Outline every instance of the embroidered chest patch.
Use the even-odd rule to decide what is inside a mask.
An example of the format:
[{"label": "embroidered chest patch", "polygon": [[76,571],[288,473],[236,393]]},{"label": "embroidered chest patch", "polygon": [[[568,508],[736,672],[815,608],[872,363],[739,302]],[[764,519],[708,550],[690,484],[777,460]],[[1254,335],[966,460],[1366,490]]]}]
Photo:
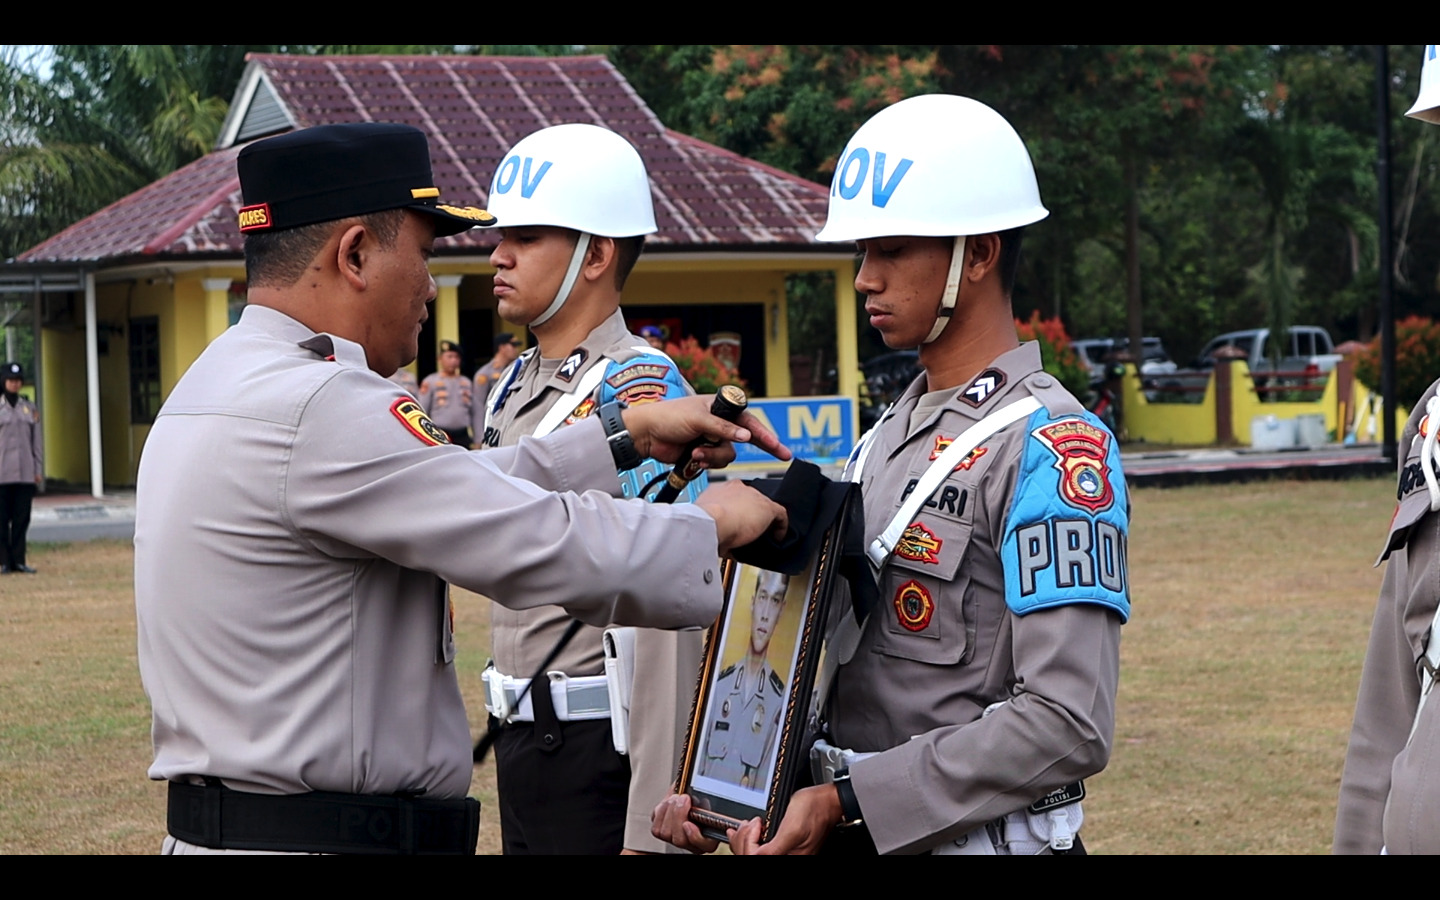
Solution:
[{"label": "embroidered chest patch", "polygon": [[570,425],[589,416],[593,412],[597,405],[594,398],[590,397],[581,401],[564,421],[563,425]]},{"label": "embroidered chest patch", "polygon": [[1032,434],[1056,456],[1055,468],[1061,473],[1060,484],[1061,497],[1068,504],[1094,514],[1110,508],[1114,501],[1114,492],[1109,480],[1109,468],[1106,460],[1111,436],[1103,429],[1079,419],[1068,419],[1035,429]]},{"label": "embroidered chest patch", "polygon": [[897,591],[893,603],[899,624],[908,631],[917,632],[925,630],[930,623],[934,610],[934,603],[931,595],[927,589],[917,581],[911,580],[902,585]]},{"label": "embroidered chest patch", "polygon": [[929,564],[939,564],[939,552],[944,542],[921,523],[916,521],[905,530],[896,546],[895,554],[904,559]]},{"label": "embroidered chest patch", "polygon": [[389,409],[407,429],[424,443],[432,446],[452,443],[447,434],[432,422],[419,404],[409,397],[396,400]]}]

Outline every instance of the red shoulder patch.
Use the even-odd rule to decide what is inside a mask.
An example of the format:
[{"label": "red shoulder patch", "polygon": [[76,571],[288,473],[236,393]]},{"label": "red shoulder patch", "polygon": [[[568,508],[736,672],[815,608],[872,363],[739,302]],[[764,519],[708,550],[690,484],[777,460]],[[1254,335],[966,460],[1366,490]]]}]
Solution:
[{"label": "red shoulder patch", "polygon": [[448,435],[431,421],[419,404],[409,397],[403,397],[395,401],[390,408],[392,413],[407,429],[424,443],[433,446],[451,444]]}]

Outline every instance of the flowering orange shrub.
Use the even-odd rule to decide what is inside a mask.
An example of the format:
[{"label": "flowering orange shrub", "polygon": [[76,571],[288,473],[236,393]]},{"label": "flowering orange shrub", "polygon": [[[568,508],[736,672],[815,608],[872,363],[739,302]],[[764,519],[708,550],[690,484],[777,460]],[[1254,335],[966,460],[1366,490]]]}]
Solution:
[{"label": "flowering orange shrub", "polygon": [[[1440,377],[1440,325],[1428,318],[1416,315],[1396,322],[1396,357],[1395,386],[1397,405],[1407,410],[1417,403],[1431,383]],[[1378,335],[1356,356],[1355,376],[1370,390],[1377,393],[1381,390],[1380,339]]]},{"label": "flowering orange shrub", "polygon": [[748,387],[735,370],[729,367],[708,348],[702,348],[694,337],[686,337],[679,342],[668,342],[665,351],[676,364],[681,373],[697,392],[703,394],[715,393],[721,385],[734,384],[747,389],[748,394]]},{"label": "flowering orange shrub", "polygon": [[1016,320],[1016,327],[1021,341],[1039,341],[1044,370],[1055,377],[1076,397],[1082,398],[1090,391],[1089,372],[1072,348],[1070,339],[1060,318],[1042,319],[1036,310],[1027,321]]}]

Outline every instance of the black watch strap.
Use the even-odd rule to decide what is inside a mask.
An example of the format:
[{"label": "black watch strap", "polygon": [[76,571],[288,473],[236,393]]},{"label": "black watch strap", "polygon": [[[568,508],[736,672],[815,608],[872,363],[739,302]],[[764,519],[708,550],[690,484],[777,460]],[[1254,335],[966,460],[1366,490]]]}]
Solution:
[{"label": "black watch strap", "polygon": [[598,412],[617,471],[626,471],[640,465],[642,460],[624,423],[622,413],[627,407],[623,401],[617,400],[601,405]]},{"label": "black watch strap", "polygon": [[851,780],[849,771],[847,767],[837,771],[833,782],[840,802],[842,817],[839,827],[849,827],[863,824],[863,815]]}]

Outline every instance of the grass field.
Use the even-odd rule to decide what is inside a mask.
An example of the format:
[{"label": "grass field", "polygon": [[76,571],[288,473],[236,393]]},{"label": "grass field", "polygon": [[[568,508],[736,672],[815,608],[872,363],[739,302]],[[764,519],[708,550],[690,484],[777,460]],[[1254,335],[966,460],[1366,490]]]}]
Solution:
[{"label": "grass field", "polygon": [[[1110,769],[1088,783],[1086,840],[1094,853],[1319,853],[1328,848],[1344,748],[1380,572],[1370,568],[1393,505],[1393,484],[1385,480],[1284,483],[1135,491],[1130,555],[1134,616],[1124,631],[1116,745]],[[130,546],[99,543],[32,547],[31,560],[41,575],[0,577],[0,847],[0,853],[154,853],[164,835],[164,789],[144,777],[149,762],[148,709],[136,668]],[[489,642],[485,603],[463,592],[456,596],[462,684],[477,727],[483,718],[478,674]],[[476,769],[475,793],[485,807],[480,851],[494,853],[498,845],[492,768]]]}]

